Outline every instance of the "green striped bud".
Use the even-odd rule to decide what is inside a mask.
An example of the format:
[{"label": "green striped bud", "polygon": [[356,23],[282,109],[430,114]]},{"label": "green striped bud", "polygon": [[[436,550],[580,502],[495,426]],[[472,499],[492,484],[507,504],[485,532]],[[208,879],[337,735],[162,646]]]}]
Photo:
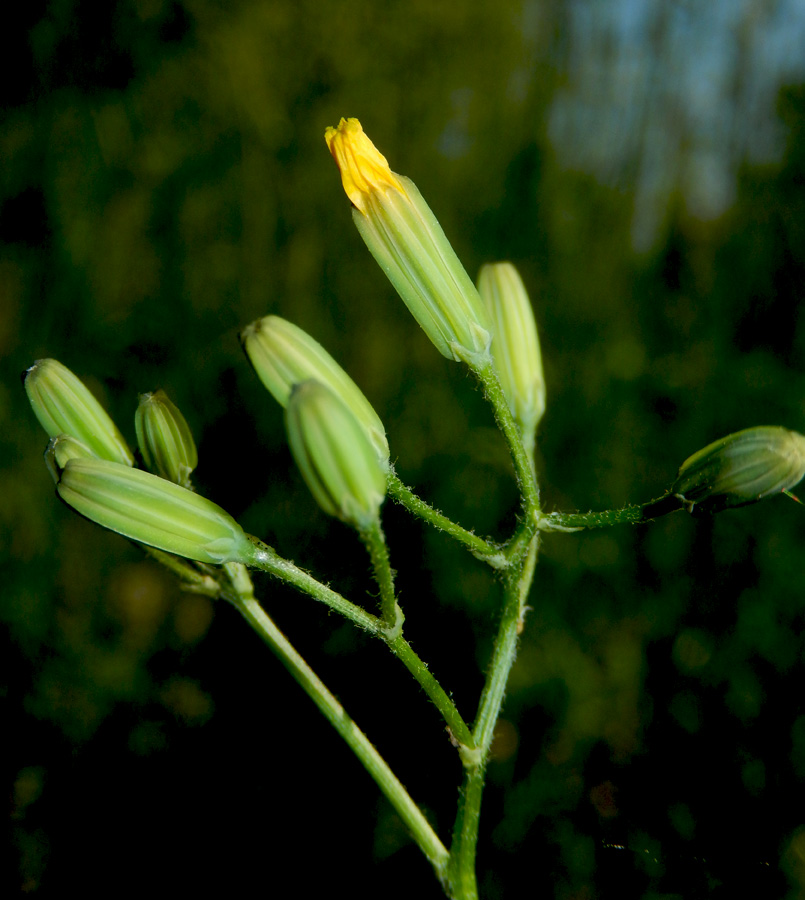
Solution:
[{"label": "green striped bud", "polygon": [[34,413],[51,439],[63,434],[69,435],[85,445],[96,458],[122,463],[129,466],[133,465],[134,458],[124,439],[112,420],[86,386],[66,367],[54,359],[37,360],[27,371],[24,380],[25,390]]},{"label": "green striped bud", "polygon": [[363,530],[377,520],[386,489],[386,471],[380,462],[365,430],[347,406],[327,387],[316,381],[306,381],[294,387],[287,406],[285,419],[290,449],[300,471],[313,496],[324,511]]},{"label": "green striped bud", "polygon": [[97,458],[85,444],[68,435],[61,434],[50,440],[45,452],[45,462],[54,482],[58,484],[62,470],[70,459],[77,458]]},{"label": "green striped bud", "polygon": [[185,558],[212,564],[231,562],[249,563],[254,554],[253,545],[243,530],[231,516],[210,500],[155,475],[107,460],[71,458],[65,465],[57,489],[62,499],[82,515],[94,522],[133,540]]},{"label": "green striped bud", "polygon": [[481,368],[489,359],[490,327],[486,311],[476,289],[446,237],[438,221],[412,181],[391,171],[387,161],[368,138],[356,118],[341,119],[337,128],[327,127],[325,139],[340,171],[343,187],[353,206],[353,219],[366,245],[416,320],[442,355],[449,359],[467,362],[474,368]]},{"label": "green striped bud", "polygon": [[536,428],[545,410],[546,392],[538,333],[531,303],[519,274],[511,263],[502,262],[483,266],[479,275],[478,288],[492,321],[492,354],[505,397],[529,450],[533,449]]},{"label": "green striped bud", "polygon": [[684,505],[689,512],[707,511],[712,512],[752,503],[790,489],[805,477],[805,436],[778,426],[761,426],[740,431],[713,442],[687,459],[682,465],[671,491]]},{"label": "green striped bud", "polygon": [[389,449],[383,423],[365,396],[355,383],[324,348],[301,328],[278,316],[266,316],[248,325],[240,334],[243,347],[260,380],[281,406],[286,407],[294,385],[313,379],[329,387],[351,411],[364,428],[384,468],[388,469]]},{"label": "green striped bud", "polygon": [[138,408],[135,415],[135,426],[138,444],[147,468],[166,479],[187,488],[191,488],[190,476],[198,462],[197,449],[188,424],[180,411],[162,390],[140,395]]}]

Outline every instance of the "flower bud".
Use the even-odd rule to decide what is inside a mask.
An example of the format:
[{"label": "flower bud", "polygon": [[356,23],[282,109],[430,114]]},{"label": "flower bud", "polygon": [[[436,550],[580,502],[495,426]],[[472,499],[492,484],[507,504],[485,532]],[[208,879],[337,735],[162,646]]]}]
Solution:
[{"label": "flower bud", "polygon": [[373,407],[355,383],[324,348],[301,328],[280,317],[271,315],[254,321],[241,332],[241,341],[245,351],[260,380],[281,406],[287,407],[290,395],[295,385],[311,379],[329,387],[351,411],[364,428],[384,468],[388,469],[389,449],[383,424]]},{"label": "flower bud", "polygon": [[511,263],[502,262],[483,266],[480,271],[478,285],[480,294],[490,315],[492,326],[492,354],[504,394],[528,448],[533,448],[536,427],[544,412],[546,394],[540,347],[532,306],[518,272]]},{"label": "flower bud", "polygon": [[212,564],[222,564],[226,562],[250,562],[254,552],[252,543],[237,522],[221,508],[211,501],[156,475],[106,460],[72,458],[65,464],[57,489],[62,499],[82,515],[94,522],[133,540],[185,558]]},{"label": "flower bud", "polygon": [[437,220],[412,181],[391,171],[388,163],[365,134],[358,119],[341,119],[338,128],[330,127],[325,131],[325,139],[340,171],[344,189],[353,205],[353,219],[367,246],[419,324],[442,355],[449,359],[463,360],[478,368],[487,361],[490,337],[488,317],[475,287],[457,257]]},{"label": "flower bud", "polygon": [[197,450],[190,428],[180,411],[161,389],[155,392],[140,395],[138,408],[135,415],[135,426],[138,444],[147,468],[165,479],[187,488],[191,489],[190,476],[198,462]]},{"label": "flower bud", "polygon": [[56,484],[58,484],[62,470],[70,459],[77,458],[97,458],[85,444],[68,435],[61,434],[50,440],[45,452],[45,461],[48,469]]},{"label": "flower bud", "polygon": [[805,436],[778,426],[762,426],[739,431],[710,444],[687,459],[682,465],[671,491],[684,505],[689,512],[709,511],[714,512],[755,502],[769,496],[789,490],[805,477]]},{"label": "flower bud", "polygon": [[35,362],[25,373],[24,384],[33,412],[51,439],[63,434],[71,436],[83,444],[98,458],[122,463],[129,466],[133,465],[133,456],[124,439],[112,420],[86,386],[66,367],[54,359],[42,359]]},{"label": "flower bud", "polygon": [[365,430],[347,406],[327,387],[311,379],[294,387],[286,409],[286,426],[291,452],[311,493],[324,511],[363,530],[376,520],[386,492],[386,471],[380,462]]}]

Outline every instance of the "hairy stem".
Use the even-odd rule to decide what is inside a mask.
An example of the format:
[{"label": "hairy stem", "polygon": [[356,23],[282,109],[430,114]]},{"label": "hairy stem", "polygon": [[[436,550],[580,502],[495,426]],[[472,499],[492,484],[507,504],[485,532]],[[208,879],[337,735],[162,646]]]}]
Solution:
[{"label": "hairy stem", "polygon": [[424,663],[403,637],[400,635],[387,641],[390,648],[411,672],[441,713],[453,737],[461,744],[470,750],[475,749],[475,742],[469,728],[452,701]]},{"label": "hairy stem", "polygon": [[[422,660],[401,636],[402,615],[396,605],[392,608],[396,617],[391,626],[386,626],[385,621],[372,615],[315,579],[292,563],[277,556],[271,548],[252,538],[255,547],[254,558],[250,563],[252,567],[268,572],[341,613],[365,630],[385,640],[392,651],[411,672],[442,715],[451,732],[458,741],[470,749],[475,746],[469,729],[452,701]],[[390,594],[393,600],[393,587]]]},{"label": "hairy stem", "polygon": [[402,628],[402,616],[396,598],[393,580],[393,572],[391,568],[388,549],[380,522],[379,517],[367,528],[361,530],[360,535],[369,552],[375,579],[380,590],[381,617],[388,631]]},{"label": "hairy stem", "polygon": [[331,693],[259,605],[254,596],[251,580],[245,567],[239,564],[225,565],[231,588],[223,590],[224,595],[237,609],[271,649],[354,753],[392,805],[433,867],[440,881],[445,882],[448,852],[416,804],[376,749]]},{"label": "hairy stem", "polygon": [[328,606],[341,614],[366,631],[376,635],[383,631],[383,624],[381,620],[345,598],[317,580],[292,562],[281,557],[271,548],[255,538],[251,538],[253,546],[252,558],[247,561],[249,566],[269,573]]},{"label": "hairy stem", "polygon": [[454,522],[419,497],[401,481],[394,471],[390,470],[387,482],[389,494],[399,503],[404,506],[412,513],[464,545],[478,558],[488,561],[495,567],[495,561],[500,560],[500,545],[477,536]]}]

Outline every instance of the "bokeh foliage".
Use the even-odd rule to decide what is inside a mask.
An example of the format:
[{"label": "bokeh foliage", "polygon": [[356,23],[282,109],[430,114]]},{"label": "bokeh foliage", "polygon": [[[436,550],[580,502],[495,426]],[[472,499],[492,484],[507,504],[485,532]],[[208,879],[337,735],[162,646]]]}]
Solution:
[{"label": "bokeh foliage", "polygon": [[[638,174],[626,165],[615,180],[568,162],[548,125],[578,77],[584,46],[569,3],[291,2],[127,0],[102,8],[71,0],[26,7],[29,29],[9,39],[0,137],[0,463],[0,546],[3,550],[3,687],[9,755],[2,774],[13,806],[4,886],[12,890],[166,879],[186,889],[215,883],[241,889],[292,875],[310,894],[344,882],[356,897],[433,890],[430,874],[357,764],[232,612],[186,593],[124,541],[82,521],[57,503],[40,455],[45,442],[18,386],[18,373],[38,357],[55,356],[87,380],[131,439],[137,393],[163,387],[188,418],[200,445],[199,485],[247,528],[349,595],[369,588],[366,561],[351,532],[320,514],[290,462],[278,409],[256,381],[238,347],[237,330],[269,311],[292,319],[324,344],[361,385],[384,419],[399,473],[431,502],[480,532],[504,535],[516,502],[503,444],[470,380],[429,346],[361,245],[322,135],[342,115],[357,116],[392,166],[416,181],[472,275],[486,261],[507,258],[518,264],[536,305],[550,394],[537,460],[547,508],[607,508],[658,496],[685,457],[714,438],[759,423],[804,430],[805,336],[799,301],[805,273],[805,89],[780,83],[776,111],[785,144],[765,161],[724,159],[736,197],[719,215],[701,216],[688,202],[683,178],[658,195],[653,239],[634,239]],[[802,508],[781,498],[708,520],[677,513],[649,527],[546,537],[521,650],[508,695],[482,826],[481,876],[487,896],[705,896],[756,883],[756,896],[805,893],[802,799],[805,770]],[[315,666],[447,835],[460,771],[438,719],[392,659],[307,600],[267,581],[258,581],[266,607]],[[470,718],[495,624],[496,586],[479,564],[389,506],[385,517],[411,640]],[[743,94],[722,98],[740,128]],[[639,133],[645,122],[637,115],[616,127]],[[650,154],[653,133],[644,128],[641,153]],[[397,699],[397,715],[378,704]]]}]

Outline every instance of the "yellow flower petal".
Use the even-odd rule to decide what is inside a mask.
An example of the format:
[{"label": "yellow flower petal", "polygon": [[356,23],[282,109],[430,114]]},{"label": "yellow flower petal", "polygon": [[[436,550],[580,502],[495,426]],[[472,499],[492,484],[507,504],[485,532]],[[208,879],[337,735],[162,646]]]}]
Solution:
[{"label": "yellow flower petal", "polygon": [[340,171],[345,192],[354,206],[363,213],[366,213],[366,200],[373,192],[383,191],[390,187],[405,194],[405,190],[401,182],[391,170],[386,159],[376,148],[370,139],[366,136],[358,119],[354,118],[342,119],[337,127],[329,126],[325,132],[325,139],[329,149]]}]

